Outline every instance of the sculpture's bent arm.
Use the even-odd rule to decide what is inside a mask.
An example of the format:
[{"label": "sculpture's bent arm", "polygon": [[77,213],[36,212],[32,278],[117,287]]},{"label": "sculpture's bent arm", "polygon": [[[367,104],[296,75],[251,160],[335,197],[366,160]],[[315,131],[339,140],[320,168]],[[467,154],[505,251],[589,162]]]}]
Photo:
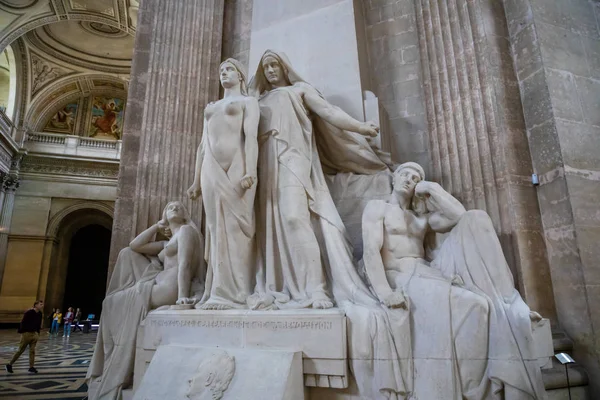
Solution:
[{"label": "sculpture's bent arm", "polygon": [[194,267],[193,263],[194,259],[194,251],[200,248],[200,244],[198,240],[198,235],[194,228],[188,225],[184,225],[180,229],[178,240],[178,250],[177,254],[178,266],[178,299],[186,298],[190,297],[191,282],[193,277]]},{"label": "sculpture's bent arm", "polygon": [[256,179],[257,173],[258,151],[257,133],[260,115],[260,111],[257,99],[253,97],[247,97],[244,114],[243,127],[245,138],[245,153],[246,167],[245,174],[250,176]]},{"label": "sculpture's bent arm", "polygon": [[422,181],[417,185],[416,192],[424,193],[428,194],[427,205],[431,213],[429,217],[429,226],[433,231],[443,233],[450,231],[458,222],[460,218],[466,211],[463,205],[449,193],[444,190],[440,185],[434,182]]},{"label": "sculpture's bent arm", "polygon": [[150,255],[158,255],[163,249],[165,245],[166,241],[155,241],[155,236],[159,229],[158,224],[154,224],[141,233],[135,238],[131,241],[129,247],[134,251],[138,253]]},{"label": "sculpture's bent arm", "polygon": [[385,269],[381,255],[381,250],[384,240],[384,216],[385,202],[377,200],[371,200],[364,209],[362,219],[363,253],[363,259],[366,272],[372,287],[380,301],[383,302],[394,293],[390,286],[385,273]]},{"label": "sculpture's bent arm", "polygon": [[313,112],[331,124],[340,129],[360,133],[361,129],[362,123],[353,118],[338,107],[327,102],[312,86],[305,84],[302,87],[304,91],[304,100],[307,107]]}]

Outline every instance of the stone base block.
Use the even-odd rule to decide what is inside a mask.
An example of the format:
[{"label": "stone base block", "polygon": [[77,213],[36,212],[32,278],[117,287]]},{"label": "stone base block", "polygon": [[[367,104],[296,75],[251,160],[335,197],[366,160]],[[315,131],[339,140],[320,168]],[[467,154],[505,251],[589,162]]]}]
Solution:
[{"label": "stone base block", "polygon": [[190,400],[218,399],[229,400],[256,399],[291,400],[304,400],[304,389],[302,373],[302,353],[278,350],[230,349],[219,347],[206,347],[166,345],[158,348],[139,387],[135,392],[134,400]]},{"label": "stone base block", "polygon": [[159,346],[170,345],[214,347],[230,349],[279,350],[301,353],[305,386],[344,388],[348,386],[346,319],[344,312],[338,309],[328,310],[291,310],[269,311],[230,310],[220,311],[190,310],[163,310],[150,312],[138,331],[137,348],[134,375],[134,392],[138,388],[149,364]]}]

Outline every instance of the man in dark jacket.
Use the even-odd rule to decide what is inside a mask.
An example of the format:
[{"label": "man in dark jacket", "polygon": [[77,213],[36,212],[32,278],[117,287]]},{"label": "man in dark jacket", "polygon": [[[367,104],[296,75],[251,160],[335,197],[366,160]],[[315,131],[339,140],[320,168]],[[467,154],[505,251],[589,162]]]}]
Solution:
[{"label": "man in dark jacket", "polygon": [[42,311],[44,304],[42,300],[38,300],[34,304],[33,308],[26,311],[21,321],[18,332],[21,333],[21,338],[19,347],[9,364],[5,365],[6,372],[13,373],[13,365],[29,345],[29,373],[36,373],[39,371],[34,367],[35,355],[35,349],[39,336],[42,320]]}]

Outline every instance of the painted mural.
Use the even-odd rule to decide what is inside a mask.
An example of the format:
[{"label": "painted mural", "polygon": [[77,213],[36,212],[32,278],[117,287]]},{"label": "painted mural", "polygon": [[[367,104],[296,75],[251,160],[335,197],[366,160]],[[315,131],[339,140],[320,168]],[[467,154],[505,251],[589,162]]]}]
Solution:
[{"label": "painted mural", "polygon": [[88,132],[88,136],[99,139],[115,139],[120,140],[122,136],[124,107],[124,100],[118,98],[94,97],[92,104],[92,114],[90,122],[90,126]]},{"label": "painted mural", "polygon": [[75,122],[77,117],[78,105],[77,103],[69,103],[61,109],[50,119],[46,125],[44,130],[50,132],[73,134],[75,126]]}]

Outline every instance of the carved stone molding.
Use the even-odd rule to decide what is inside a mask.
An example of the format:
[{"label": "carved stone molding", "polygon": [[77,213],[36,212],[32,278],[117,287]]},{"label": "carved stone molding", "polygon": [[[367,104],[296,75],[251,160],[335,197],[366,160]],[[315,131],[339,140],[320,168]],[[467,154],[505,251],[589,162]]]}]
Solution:
[{"label": "carved stone molding", "polygon": [[32,156],[25,156],[21,166],[20,173],[24,175],[31,174],[51,176],[72,176],[90,178],[98,178],[116,180],[118,176],[119,163],[109,163],[55,158]]},{"label": "carved stone molding", "polygon": [[41,57],[34,52],[30,52],[30,56],[32,71],[32,97],[36,95],[44,86],[59,78],[73,73],[75,71],[64,68]]},{"label": "carved stone molding", "polygon": [[5,192],[10,192],[10,191],[14,192],[19,186],[19,178],[16,176],[12,174],[0,172],[0,179],[1,187],[0,189]]}]

